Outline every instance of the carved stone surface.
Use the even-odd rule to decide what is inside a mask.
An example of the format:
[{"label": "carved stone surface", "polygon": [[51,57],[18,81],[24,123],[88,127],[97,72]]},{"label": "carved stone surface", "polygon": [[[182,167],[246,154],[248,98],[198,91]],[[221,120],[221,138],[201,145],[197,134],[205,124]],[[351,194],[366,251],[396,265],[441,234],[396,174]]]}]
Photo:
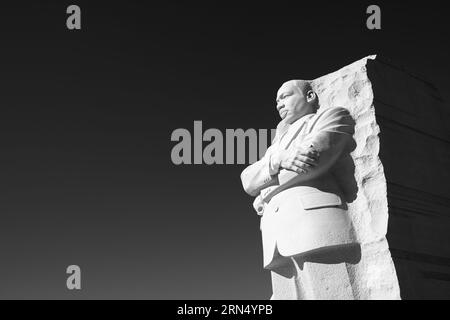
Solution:
[{"label": "carved stone surface", "polygon": [[319,96],[321,108],[343,106],[348,109],[356,122],[354,138],[356,143],[356,148],[351,154],[355,164],[355,177],[358,189],[356,200],[348,204],[349,210],[358,239],[361,245],[361,260],[355,268],[352,283],[356,299],[400,299],[400,291],[394,265],[391,256],[386,236],[388,220],[387,189],[383,166],[379,158],[380,141],[378,135],[380,131],[375,117],[374,96],[371,83],[368,77],[366,68],[367,60],[375,59],[374,55],[355,62],[337,71],[314,80],[313,87]]},{"label": "carved stone surface", "polygon": [[389,212],[389,222],[387,238],[398,277],[402,299],[448,299],[450,295],[450,201],[450,108],[435,86],[424,76],[413,72],[381,56],[377,56],[375,60],[367,60],[367,69],[374,93],[377,122],[380,127],[380,158],[384,166],[388,194]]},{"label": "carved stone surface", "polygon": [[[279,134],[262,159],[244,170],[241,177],[245,191],[256,197],[254,206],[261,218],[264,253],[264,267],[272,271],[273,299],[400,299],[400,292],[397,278],[386,237],[388,218],[387,193],[383,166],[378,156],[380,147],[378,135],[380,131],[375,117],[374,96],[370,80],[367,75],[367,61],[376,57],[367,57],[335,72],[311,81],[293,81],[283,84],[278,93],[278,109],[283,119],[278,127]],[[301,152],[303,156],[310,156],[308,147],[320,153],[320,160],[317,165],[305,170],[290,166],[300,158],[292,158],[292,150]],[[313,110],[318,107],[315,93],[318,97],[319,109]]]}]

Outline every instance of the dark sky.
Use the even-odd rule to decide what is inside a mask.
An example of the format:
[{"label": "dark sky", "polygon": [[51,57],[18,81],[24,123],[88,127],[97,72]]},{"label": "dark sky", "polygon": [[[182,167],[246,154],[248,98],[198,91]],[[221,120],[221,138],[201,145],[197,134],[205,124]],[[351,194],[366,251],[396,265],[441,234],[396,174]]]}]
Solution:
[{"label": "dark sky", "polygon": [[[434,83],[447,101],[450,69],[448,40],[450,36],[444,3],[399,1],[387,4],[378,1],[382,11],[382,30],[370,31],[365,26],[369,1],[306,1],[261,3],[232,5],[227,2],[216,2],[152,5],[139,1],[74,1],[35,1],[21,2],[0,7],[1,108],[0,207],[0,298],[23,298],[264,299],[271,295],[270,274],[262,269],[262,249],[258,218],[251,207],[252,200],[242,189],[239,176],[243,165],[213,166],[174,166],[169,155],[174,144],[169,140],[173,129],[186,128],[192,132],[194,120],[202,120],[204,128],[273,128],[278,121],[274,102],[276,90],[282,82],[293,78],[312,79],[336,70],[367,55],[378,54]],[[82,31],[69,31],[66,27],[66,7],[74,2],[82,9]],[[72,264],[80,265],[82,272],[82,291],[67,291],[65,268]]]}]

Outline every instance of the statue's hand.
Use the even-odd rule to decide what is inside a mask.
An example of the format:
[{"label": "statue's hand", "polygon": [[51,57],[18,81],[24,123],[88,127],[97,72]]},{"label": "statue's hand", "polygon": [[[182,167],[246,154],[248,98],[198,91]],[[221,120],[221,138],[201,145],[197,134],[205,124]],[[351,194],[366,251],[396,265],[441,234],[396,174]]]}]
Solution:
[{"label": "statue's hand", "polygon": [[319,154],[314,148],[310,147],[307,149],[300,147],[296,148],[292,148],[288,150],[279,150],[274,156],[274,161],[279,164],[279,168],[284,168],[284,169],[298,173],[305,173],[312,168],[318,164],[319,158]]},{"label": "statue's hand", "polygon": [[260,195],[256,197],[253,203],[253,207],[257,213],[258,215],[262,216],[264,211],[265,204],[261,196]]}]

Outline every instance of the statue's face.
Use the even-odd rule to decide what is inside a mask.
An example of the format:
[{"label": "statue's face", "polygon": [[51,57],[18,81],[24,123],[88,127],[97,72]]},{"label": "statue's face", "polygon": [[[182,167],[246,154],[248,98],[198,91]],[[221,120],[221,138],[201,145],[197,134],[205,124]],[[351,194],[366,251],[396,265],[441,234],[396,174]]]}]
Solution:
[{"label": "statue's face", "polygon": [[294,122],[305,115],[311,113],[312,111],[311,105],[309,104],[307,99],[300,89],[292,83],[289,82],[282,85],[282,87],[278,91],[276,100],[277,104],[277,109],[283,121],[290,124]]}]

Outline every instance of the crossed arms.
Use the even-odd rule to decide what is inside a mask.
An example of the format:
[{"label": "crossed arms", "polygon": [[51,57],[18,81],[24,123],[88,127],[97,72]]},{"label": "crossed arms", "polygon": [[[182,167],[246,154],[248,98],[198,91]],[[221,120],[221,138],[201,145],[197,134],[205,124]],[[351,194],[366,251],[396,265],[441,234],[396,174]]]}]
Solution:
[{"label": "crossed arms", "polygon": [[293,185],[314,179],[327,172],[339,158],[343,152],[350,152],[352,137],[354,130],[354,121],[346,108],[336,107],[338,108],[329,108],[319,112],[310,120],[312,124],[310,133],[301,139],[296,139],[287,150],[278,150],[273,144],[267,151],[262,159],[247,167],[241,174],[241,180],[245,191],[252,196],[258,196],[263,189],[273,187],[269,194],[264,195],[264,199],[270,200],[272,196]]}]

